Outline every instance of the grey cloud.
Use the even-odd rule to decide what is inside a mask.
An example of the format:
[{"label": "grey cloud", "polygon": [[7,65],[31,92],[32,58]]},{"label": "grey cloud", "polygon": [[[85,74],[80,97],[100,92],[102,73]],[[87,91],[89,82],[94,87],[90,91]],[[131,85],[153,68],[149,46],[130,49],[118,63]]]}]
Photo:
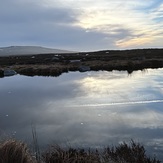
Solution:
[{"label": "grey cloud", "polygon": [[0,29],[0,42],[1,46],[18,45],[37,45],[57,48],[84,51],[90,50],[109,49],[115,49],[117,48],[115,44],[116,40],[122,40],[128,37],[134,37],[132,31],[123,27],[119,25],[108,25],[101,28],[108,30],[111,29],[111,31],[115,32],[114,34],[107,32],[98,31],[97,29],[92,29],[88,32],[84,29],[78,26],[73,25],[78,21],[78,16],[83,12],[76,9],[66,8],[62,6],[59,6],[58,2],[56,2],[56,6],[52,7],[47,7],[42,5],[41,2],[37,1],[31,2],[33,1],[7,0],[0,3],[0,20],[1,24]]},{"label": "grey cloud", "polygon": [[[1,39],[0,41],[1,45],[15,42],[19,44],[35,44],[60,47],[60,46],[64,47],[64,46],[76,48],[83,48],[91,44],[95,46],[101,47],[99,46],[104,43],[103,39],[107,36],[98,32],[90,32],[88,33],[84,30],[82,28],[73,26],[74,21],[75,22],[78,15],[78,11],[73,10],[64,8],[47,8],[42,6],[35,3],[33,5],[24,3],[17,3],[20,1],[8,1],[10,0],[4,2],[0,7],[0,18],[1,24],[0,31]],[[85,48],[90,48],[89,46]]]},{"label": "grey cloud", "polygon": [[[112,37],[110,37],[109,45],[105,39],[107,36],[108,38],[108,34],[104,34],[96,31],[87,32],[83,29],[79,27],[75,27],[67,24],[61,24],[49,23],[42,21],[44,22],[34,23],[29,24],[27,23],[23,23],[19,25],[18,26],[14,24],[7,26],[1,26],[2,29],[8,31],[7,34],[5,32],[5,36],[2,32],[1,37],[2,38],[4,38],[2,44],[6,39],[6,42],[10,40],[11,41],[16,39],[19,40],[23,40],[24,43],[28,44],[28,42],[39,43],[39,44],[54,46],[58,47],[63,46],[72,47],[77,50],[78,49],[95,49],[103,48],[112,44]],[[89,46],[92,45],[92,47]]]},{"label": "grey cloud", "polygon": [[99,32],[95,30],[88,32],[80,27],[76,26],[73,26],[73,23],[77,21],[78,14],[80,14],[78,10],[65,8],[59,8],[56,4],[56,7],[50,8],[43,6],[36,1],[35,3],[28,3],[25,1],[21,2],[17,0],[13,1],[9,0],[8,1],[4,1],[0,7],[0,22],[1,20],[0,33],[1,38],[0,42],[2,47],[9,44],[28,45],[35,44],[43,46],[48,46],[60,48],[71,48],[76,50],[83,49],[81,50],[96,49],[101,49],[115,47],[114,43],[117,37],[127,34],[123,31],[119,30],[117,35],[113,35]]},{"label": "grey cloud", "polygon": [[4,1],[0,7],[0,21],[3,23],[10,23],[8,24],[17,23],[36,23],[44,21],[45,22],[49,22],[60,23],[62,22],[67,23],[71,23],[75,21],[75,16],[77,13],[77,12],[75,13],[75,11],[70,9],[54,7],[52,8],[48,8],[40,5],[36,3],[32,3],[32,4],[24,2],[25,3],[18,3],[18,1],[6,1],[5,3]]},{"label": "grey cloud", "polygon": [[[25,44],[31,43],[36,44],[34,43],[41,44],[41,42],[48,44],[58,39],[57,38],[58,33],[66,33],[66,29],[71,27],[67,27],[67,26],[71,26],[74,21],[76,21],[75,19],[75,15],[76,13],[70,9],[60,8],[47,8],[40,5],[34,3],[33,7],[31,4],[22,3],[18,3],[18,1],[4,1],[0,7],[0,19],[1,25],[0,27],[1,45],[9,43],[16,42],[22,44],[22,42]],[[63,37],[58,36],[59,41]],[[71,32],[74,29],[72,28]]]}]

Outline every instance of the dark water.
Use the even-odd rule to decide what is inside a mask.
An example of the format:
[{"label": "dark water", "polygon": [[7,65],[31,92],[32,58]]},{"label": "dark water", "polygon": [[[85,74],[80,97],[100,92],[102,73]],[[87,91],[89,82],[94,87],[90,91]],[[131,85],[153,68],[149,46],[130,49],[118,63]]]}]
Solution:
[{"label": "dark water", "polygon": [[84,73],[74,72],[64,74],[59,77],[30,77],[17,75],[0,79],[0,131],[1,137],[12,136],[26,141],[30,143],[32,141],[31,124],[35,124],[36,128],[40,147],[44,147],[51,143],[55,143],[63,145],[68,145],[82,147],[102,147],[113,144],[115,145],[124,141],[128,142],[132,139],[141,143],[145,146],[148,152],[153,155],[154,154],[163,160],[161,154],[163,151],[163,69],[152,70],[150,69],[144,72],[138,71],[129,76],[126,72],[122,71],[122,72],[115,71],[111,72],[102,71],[98,72],[88,72]]}]

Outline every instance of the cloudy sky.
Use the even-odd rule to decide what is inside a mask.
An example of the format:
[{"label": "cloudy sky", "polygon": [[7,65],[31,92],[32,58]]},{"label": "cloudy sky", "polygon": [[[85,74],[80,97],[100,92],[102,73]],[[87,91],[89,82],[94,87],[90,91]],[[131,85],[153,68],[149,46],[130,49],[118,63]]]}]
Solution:
[{"label": "cloudy sky", "polygon": [[125,49],[138,48],[159,47],[163,46],[163,0],[0,0],[0,46],[23,45],[36,45],[55,48],[71,50],[85,51],[89,50],[112,49]]}]

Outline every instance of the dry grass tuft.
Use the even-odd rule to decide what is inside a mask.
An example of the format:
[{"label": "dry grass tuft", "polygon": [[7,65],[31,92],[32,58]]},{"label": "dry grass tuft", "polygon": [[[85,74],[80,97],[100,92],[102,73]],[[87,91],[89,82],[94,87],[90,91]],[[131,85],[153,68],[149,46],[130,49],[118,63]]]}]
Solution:
[{"label": "dry grass tuft", "polygon": [[78,149],[70,148],[66,150],[58,146],[52,146],[47,151],[43,153],[42,157],[44,162],[47,163],[101,163],[100,160],[100,156],[97,150],[95,151],[87,150],[89,151],[87,151],[83,149]]},{"label": "dry grass tuft", "polygon": [[130,144],[123,143],[116,147],[108,147],[102,150],[103,151],[93,150],[87,150],[87,151],[83,149],[72,149],[74,148],[64,149],[62,148],[57,146],[53,146],[42,155],[43,161],[46,163],[161,163],[161,161],[160,161],[155,158],[149,158],[146,154],[144,147],[138,143],[136,143],[133,141],[132,140]]},{"label": "dry grass tuft", "polygon": [[8,140],[0,144],[0,163],[34,163],[34,162],[30,154],[26,145],[22,142],[14,140]]},{"label": "dry grass tuft", "polygon": [[103,160],[104,163],[160,163],[162,162],[158,160],[154,157],[155,158],[149,158],[146,153],[145,149],[142,144],[136,143],[132,140],[130,143],[130,144],[125,143],[125,142],[116,147],[109,147],[105,149],[104,148],[104,152],[102,156]]}]

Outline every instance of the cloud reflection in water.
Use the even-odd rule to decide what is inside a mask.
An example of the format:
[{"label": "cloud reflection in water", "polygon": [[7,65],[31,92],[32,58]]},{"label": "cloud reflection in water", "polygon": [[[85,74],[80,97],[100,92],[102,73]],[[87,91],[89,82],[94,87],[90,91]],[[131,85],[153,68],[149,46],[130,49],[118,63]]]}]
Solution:
[{"label": "cloud reflection in water", "polygon": [[37,131],[39,138],[39,142],[44,146],[51,142],[63,144],[69,143],[73,145],[86,147],[87,146],[97,147],[109,144],[116,144],[122,141],[129,141],[130,139],[134,139],[156,148],[162,150],[163,143],[157,143],[162,141],[163,133],[163,110],[162,77],[163,71],[162,69],[154,70],[149,69],[144,75],[141,71],[134,72],[130,77],[125,71],[120,72],[116,71],[110,72],[103,71],[82,73],[74,72],[64,74],[59,77],[28,77],[19,75],[0,79],[0,97],[1,101],[0,114],[0,131],[11,135],[14,133],[15,137],[31,141],[31,123],[36,124]]}]

